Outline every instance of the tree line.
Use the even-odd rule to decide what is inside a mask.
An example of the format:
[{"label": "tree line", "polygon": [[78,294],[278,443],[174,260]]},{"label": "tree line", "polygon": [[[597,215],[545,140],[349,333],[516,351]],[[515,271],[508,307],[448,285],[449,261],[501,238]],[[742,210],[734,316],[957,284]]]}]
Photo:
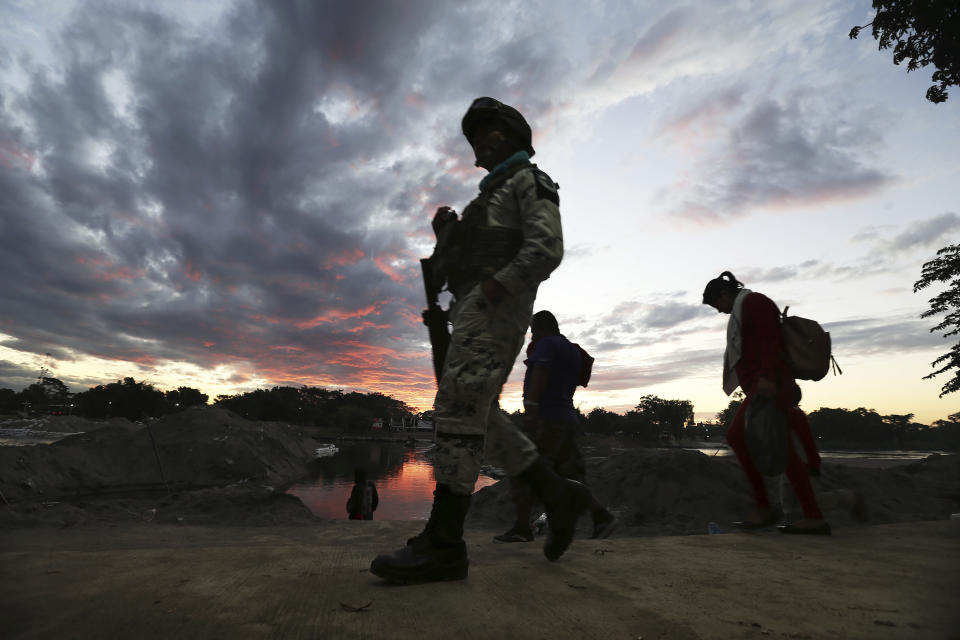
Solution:
[{"label": "tree line", "polygon": [[268,390],[262,389],[235,395],[221,395],[217,397],[215,403],[251,420],[278,421],[318,426],[334,426],[349,430],[370,429],[375,419],[381,419],[386,426],[394,418],[412,417],[417,411],[404,402],[378,392],[369,393],[349,392],[304,386],[300,387],[274,387]]},{"label": "tree line", "polygon": [[[99,385],[75,394],[58,378],[44,376],[19,392],[0,387],[0,413],[56,414],[73,415],[94,419],[121,417],[134,421],[179,412],[190,407],[207,405],[209,396],[196,389],[182,386],[174,390],[161,391],[149,383],[128,377],[105,385]],[[411,417],[416,411],[403,402],[381,393],[361,393],[310,387],[277,386],[233,395],[218,395],[214,403],[249,419],[260,421],[276,421],[319,426],[336,426],[348,429],[369,429],[376,417],[388,424],[392,418]]]},{"label": "tree line", "polygon": [[98,385],[82,392],[72,393],[62,381],[54,377],[42,376],[39,380],[19,392],[6,388],[0,388],[0,413],[54,414],[75,415],[93,419],[119,417],[136,420],[177,412],[192,406],[206,405],[209,396],[193,388],[183,386],[174,390],[160,391],[150,383],[135,381],[131,376],[105,385]]},{"label": "tree line", "polygon": [[[311,387],[278,386],[232,395],[218,395],[214,403],[251,420],[337,427],[350,431],[369,430],[376,418],[389,425],[391,419],[414,416],[417,411],[404,402],[381,393],[362,393]],[[62,381],[51,377],[43,378],[19,392],[0,388],[0,413],[30,412],[71,414],[93,419],[119,417],[135,420],[160,416],[207,404],[208,396],[193,388],[184,387],[162,392],[149,383],[128,378],[73,394]],[[812,431],[822,447],[960,450],[960,411],[930,425],[915,423],[913,413],[884,415],[863,407],[855,409],[821,408],[808,414]],[[725,409],[717,413],[713,422],[694,422],[694,405],[690,400],[668,399],[646,394],[633,409],[621,414],[597,408],[580,417],[583,431],[600,435],[622,435],[649,445],[670,445],[685,441],[723,442],[725,431],[742,402],[743,394],[737,391]]]},{"label": "tree line", "polygon": [[[813,434],[821,446],[844,448],[864,447],[869,448],[912,449],[929,450],[933,449],[960,450],[960,412],[949,415],[946,419],[936,420],[930,425],[914,422],[914,413],[882,415],[872,409],[860,407],[856,409],[821,408],[809,413],[808,418]],[[728,426],[743,401],[743,393],[738,391],[725,409],[716,415],[717,423]]]}]

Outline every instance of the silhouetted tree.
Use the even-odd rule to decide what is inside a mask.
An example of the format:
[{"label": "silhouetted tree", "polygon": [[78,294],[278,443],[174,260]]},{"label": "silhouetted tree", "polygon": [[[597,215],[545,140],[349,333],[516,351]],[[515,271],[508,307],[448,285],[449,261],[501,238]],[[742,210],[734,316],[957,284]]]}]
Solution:
[{"label": "silhouetted tree", "polygon": [[854,410],[831,408],[822,408],[812,412],[808,416],[811,429],[816,437],[826,442],[848,445],[867,445],[877,447],[888,447],[897,443],[895,428],[874,410],[861,407]]},{"label": "silhouetted tree", "polygon": [[685,400],[678,400],[664,399],[654,395],[647,395],[642,397],[636,409],[643,417],[658,428],[661,432],[668,431],[678,440],[682,437],[684,426],[693,420],[694,410],[692,402]]},{"label": "silhouetted tree", "polygon": [[940,420],[934,421],[932,432],[936,432],[935,442],[954,450],[960,450],[960,411],[948,416],[947,420]]},{"label": "silhouetted tree", "polygon": [[716,415],[716,419],[722,426],[727,427],[731,424],[734,417],[742,404],[744,397],[743,391],[737,390],[733,395],[727,407]]},{"label": "silhouetted tree", "polygon": [[684,425],[691,421],[693,416],[693,404],[686,400],[667,400],[654,395],[647,395],[642,397],[639,404],[631,411],[627,412],[625,417],[626,426],[624,430],[630,432],[640,439],[649,442],[657,441],[663,432],[668,432],[679,440],[683,433]]},{"label": "silhouetted tree", "polygon": [[194,388],[181,386],[175,390],[165,391],[166,412],[173,412],[181,411],[189,407],[206,405],[208,399],[207,395]]},{"label": "silhouetted tree", "polygon": [[893,62],[897,65],[907,59],[907,72],[932,64],[937,69],[932,75],[933,85],[927,89],[926,99],[937,104],[948,99],[947,87],[960,84],[960,4],[955,0],[873,0],[872,5],[877,12],[870,23],[852,28],[848,36],[855,40],[863,28],[871,25],[873,38],[878,41],[880,51],[893,46]]},{"label": "silhouetted tree", "polygon": [[33,410],[44,410],[51,405],[60,405],[68,403],[73,395],[65,384],[60,379],[45,376],[40,378],[40,382],[31,384],[16,395],[16,403],[21,408],[29,407]]},{"label": "silhouetted tree", "polygon": [[0,388],[0,413],[11,413],[16,411],[21,408],[21,406],[17,398],[17,394],[14,390],[6,388]]},{"label": "silhouetted tree", "polygon": [[889,426],[891,431],[897,442],[897,448],[903,449],[906,438],[909,434],[918,430],[918,426],[912,422],[914,417],[913,412],[908,414],[895,414],[887,415],[882,417],[883,421]]},{"label": "silhouetted tree", "polygon": [[130,420],[137,420],[147,417],[155,417],[163,414],[165,406],[165,398],[164,393],[156,389],[150,383],[136,381],[129,376],[120,381],[94,387],[87,391],[76,394],[74,399],[78,407],[76,413],[91,418],[114,417],[124,417]]},{"label": "silhouetted tree", "polygon": [[947,420],[938,420],[933,422],[934,426],[939,427],[952,424],[960,425],[960,412],[948,415]]},{"label": "silhouetted tree", "polygon": [[48,401],[45,387],[38,383],[32,383],[17,394],[17,400],[22,408],[39,408],[45,406]]},{"label": "silhouetted tree", "polygon": [[341,426],[349,424],[351,428],[360,423],[357,411],[340,412],[342,408],[349,407],[362,411],[364,416],[369,416],[364,428],[370,428],[374,418],[380,418],[388,425],[391,417],[411,416],[414,410],[401,401],[380,393],[363,393],[355,392],[345,393],[341,390],[332,391],[313,387],[275,387],[269,390],[260,390],[229,396],[219,395],[215,403],[251,420],[280,421],[303,424]]},{"label": "silhouetted tree", "polygon": [[[946,314],[943,320],[929,331],[944,331],[944,338],[960,334],[960,244],[953,244],[939,250],[935,259],[923,264],[921,277],[913,286],[914,293],[938,282],[948,283],[947,289],[929,300],[930,308],[921,314],[922,319],[942,313]],[[943,366],[923,378],[928,379],[956,368],[952,379],[945,383],[941,390],[940,397],[960,389],[960,339],[947,353],[939,357],[932,363],[932,367]]]},{"label": "silhouetted tree", "polygon": [[366,430],[370,429],[373,422],[374,416],[369,410],[353,405],[345,405],[339,407],[336,412],[336,416],[337,426],[352,431]]},{"label": "silhouetted tree", "polygon": [[59,379],[51,377],[42,377],[40,384],[46,395],[49,403],[53,403],[60,404],[68,402],[73,395],[65,384]]},{"label": "silhouetted tree", "polygon": [[584,421],[584,430],[588,432],[608,435],[616,433],[618,431],[623,430],[625,417],[621,415],[599,408],[594,408],[586,417]]}]

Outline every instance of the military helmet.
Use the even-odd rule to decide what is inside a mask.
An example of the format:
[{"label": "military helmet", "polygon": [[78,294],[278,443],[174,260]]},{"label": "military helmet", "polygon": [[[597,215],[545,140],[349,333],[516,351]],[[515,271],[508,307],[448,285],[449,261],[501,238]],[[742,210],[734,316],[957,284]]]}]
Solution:
[{"label": "military helmet", "polygon": [[485,121],[495,120],[503,124],[512,132],[531,158],[535,152],[532,146],[532,132],[529,125],[518,110],[495,99],[488,97],[481,97],[474,100],[462,120],[462,132],[469,141],[479,124]]}]

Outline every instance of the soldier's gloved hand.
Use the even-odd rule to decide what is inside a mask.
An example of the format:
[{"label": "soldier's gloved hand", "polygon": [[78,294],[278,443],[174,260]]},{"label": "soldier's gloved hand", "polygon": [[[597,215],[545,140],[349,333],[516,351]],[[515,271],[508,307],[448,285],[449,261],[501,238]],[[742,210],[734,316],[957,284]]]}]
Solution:
[{"label": "soldier's gloved hand", "polygon": [[502,299],[508,295],[508,292],[506,288],[494,278],[487,278],[481,282],[481,291],[490,303],[494,305],[498,304]]},{"label": "soldier's gloved hand", "polygon": [[447,206],[439,207],[432,221],[432,227],[435,235],[439,235],[440,229],[448,223],[457,220],[457,214],[455,210]]}]

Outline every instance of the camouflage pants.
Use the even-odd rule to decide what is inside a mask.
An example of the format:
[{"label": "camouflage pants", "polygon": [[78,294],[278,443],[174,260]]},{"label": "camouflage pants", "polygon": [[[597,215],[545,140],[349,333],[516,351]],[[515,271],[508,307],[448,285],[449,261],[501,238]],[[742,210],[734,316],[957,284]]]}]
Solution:
[{"label": "camouflage pants", "polygon": [[448,485],[455,494],[468,495],[472,493],[483,459],[485,439],[489,439],[490,452],[511,476],[517,475],[530,466],[538,456],[535,444],[519,430],[499,406],[498,396],[523,345],[524,337],[531,317],[535,294],[508,296],[496,306],[490,304],[482,293],[479,286],[475,286],[452,306],[450,314],[453,330],[435,403],[436,446],[434,452],[434,467],[436,482]]}]

